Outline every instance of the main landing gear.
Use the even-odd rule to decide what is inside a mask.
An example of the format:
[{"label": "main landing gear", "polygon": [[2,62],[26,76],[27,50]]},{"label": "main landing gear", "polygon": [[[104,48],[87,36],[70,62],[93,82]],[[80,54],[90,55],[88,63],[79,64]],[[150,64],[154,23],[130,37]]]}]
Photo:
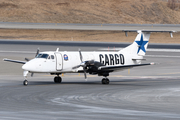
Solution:
[{"label": "main landing gear", "polygon": [[54,77],[54,82],[57,83],[61,83],[62,82],[62,78],[58,75],[59,76]]},{"label": "main landing gear", "polygon": [[110,82],[108,78],[103,78],[102,80],[102,84],[109,84],[109,82]]}]

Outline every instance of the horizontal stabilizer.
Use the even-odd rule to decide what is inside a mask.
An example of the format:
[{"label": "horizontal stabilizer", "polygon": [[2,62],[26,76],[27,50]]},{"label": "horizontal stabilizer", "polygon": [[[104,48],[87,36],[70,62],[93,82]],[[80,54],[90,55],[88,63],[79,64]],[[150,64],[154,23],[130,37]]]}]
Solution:
[{"label": "horizontal stabilizer", "polygon": [[177,32],[178,31],[169,30],[169,31],[155,30],[123,30],[124,33],[125,31],[125,35],[128,36],[128,32],[138,32],[139,34],[139,31],[146,33],[152,33],[163,32],[170,33],[170,37],[173,38],[173,33]]},{"label": "horizontal stabilizer", "polygon": [[170,30],[165,30],[167,31],[163,30],[165,31],[159,30],[122,30],[125,32],[135,32],[139,31],[146,32],[166,32],[173,33],[178,31]]},{"label": "horizontal stabilizer", "polygon": [[144,56],[140,56],[136,55],[138,56],[134,56],[133,55],[132,60],[147,60],[142,57]]}]

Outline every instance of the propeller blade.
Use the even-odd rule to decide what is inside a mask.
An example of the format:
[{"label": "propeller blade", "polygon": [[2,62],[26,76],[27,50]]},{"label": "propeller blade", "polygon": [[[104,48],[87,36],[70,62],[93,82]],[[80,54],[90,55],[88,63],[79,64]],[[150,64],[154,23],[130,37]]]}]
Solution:
[{"label": "propeller blade", "polygon": [[85,67],[86,69],[87,64],[86,63],[88,62],[84,61],[83,62],[83,57],[81,51],[81,49],[79,49],[79,52],[81,63],[80,65],[74,67],[74,68],[78,68],[78,67],[82,66],[83,68],[84,73],[85,81],[87,81],[87,77]]},{"label": "propeller blade", "polygon": [[79,49],[79,53],[81,62],[83,62],[83,58],[81,53],[81,49]]},{"label": "propeller blade", "polygon": [[[39,49],[38,47],[35,57],[39,54]],[[30,61],[30,59],[26,58],[25,59],[26,61]]]},{"label": "propeller blade", "polygon": [[94,60],[89,60],[91,61],[86,61],[86,65],[94,65],[95,60],[94,62]]},{"label": "propeller blade", "polygon": [[85,67],[83,67],[84,74],[85,80],[86,81],[87,81],[87,77]]},{"label": "propeller blade", "polygon": [[26,61],[29,61],[31,59],[25,58]]},{"label": "propeller blade", "polygon": [[38,47],[35,57],[39,54],[39,49]]},{"label": "propeller blade", "polygon": [[80,67],[82,65],[78,65],[74,67],[71,69],[75,69]]}]

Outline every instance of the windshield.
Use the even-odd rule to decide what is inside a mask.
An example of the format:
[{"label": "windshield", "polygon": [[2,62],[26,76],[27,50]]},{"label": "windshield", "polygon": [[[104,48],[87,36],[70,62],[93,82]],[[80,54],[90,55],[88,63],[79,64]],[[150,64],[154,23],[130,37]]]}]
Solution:
[{"label": "windshield", "polygon": [[48,54],[39,54],[35,57],[38,58],[44,58],[46,59],[50,56]]}]

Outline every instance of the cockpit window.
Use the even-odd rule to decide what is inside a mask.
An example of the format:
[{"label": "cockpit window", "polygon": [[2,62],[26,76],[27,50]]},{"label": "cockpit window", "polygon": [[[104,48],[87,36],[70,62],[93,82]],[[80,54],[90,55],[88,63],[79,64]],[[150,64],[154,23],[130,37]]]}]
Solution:
[{"label": "cockpit window", "polygon": [[38,58],[44,58],[46,59],[50,56],[48,54],[39,54],[35,57]]}]

